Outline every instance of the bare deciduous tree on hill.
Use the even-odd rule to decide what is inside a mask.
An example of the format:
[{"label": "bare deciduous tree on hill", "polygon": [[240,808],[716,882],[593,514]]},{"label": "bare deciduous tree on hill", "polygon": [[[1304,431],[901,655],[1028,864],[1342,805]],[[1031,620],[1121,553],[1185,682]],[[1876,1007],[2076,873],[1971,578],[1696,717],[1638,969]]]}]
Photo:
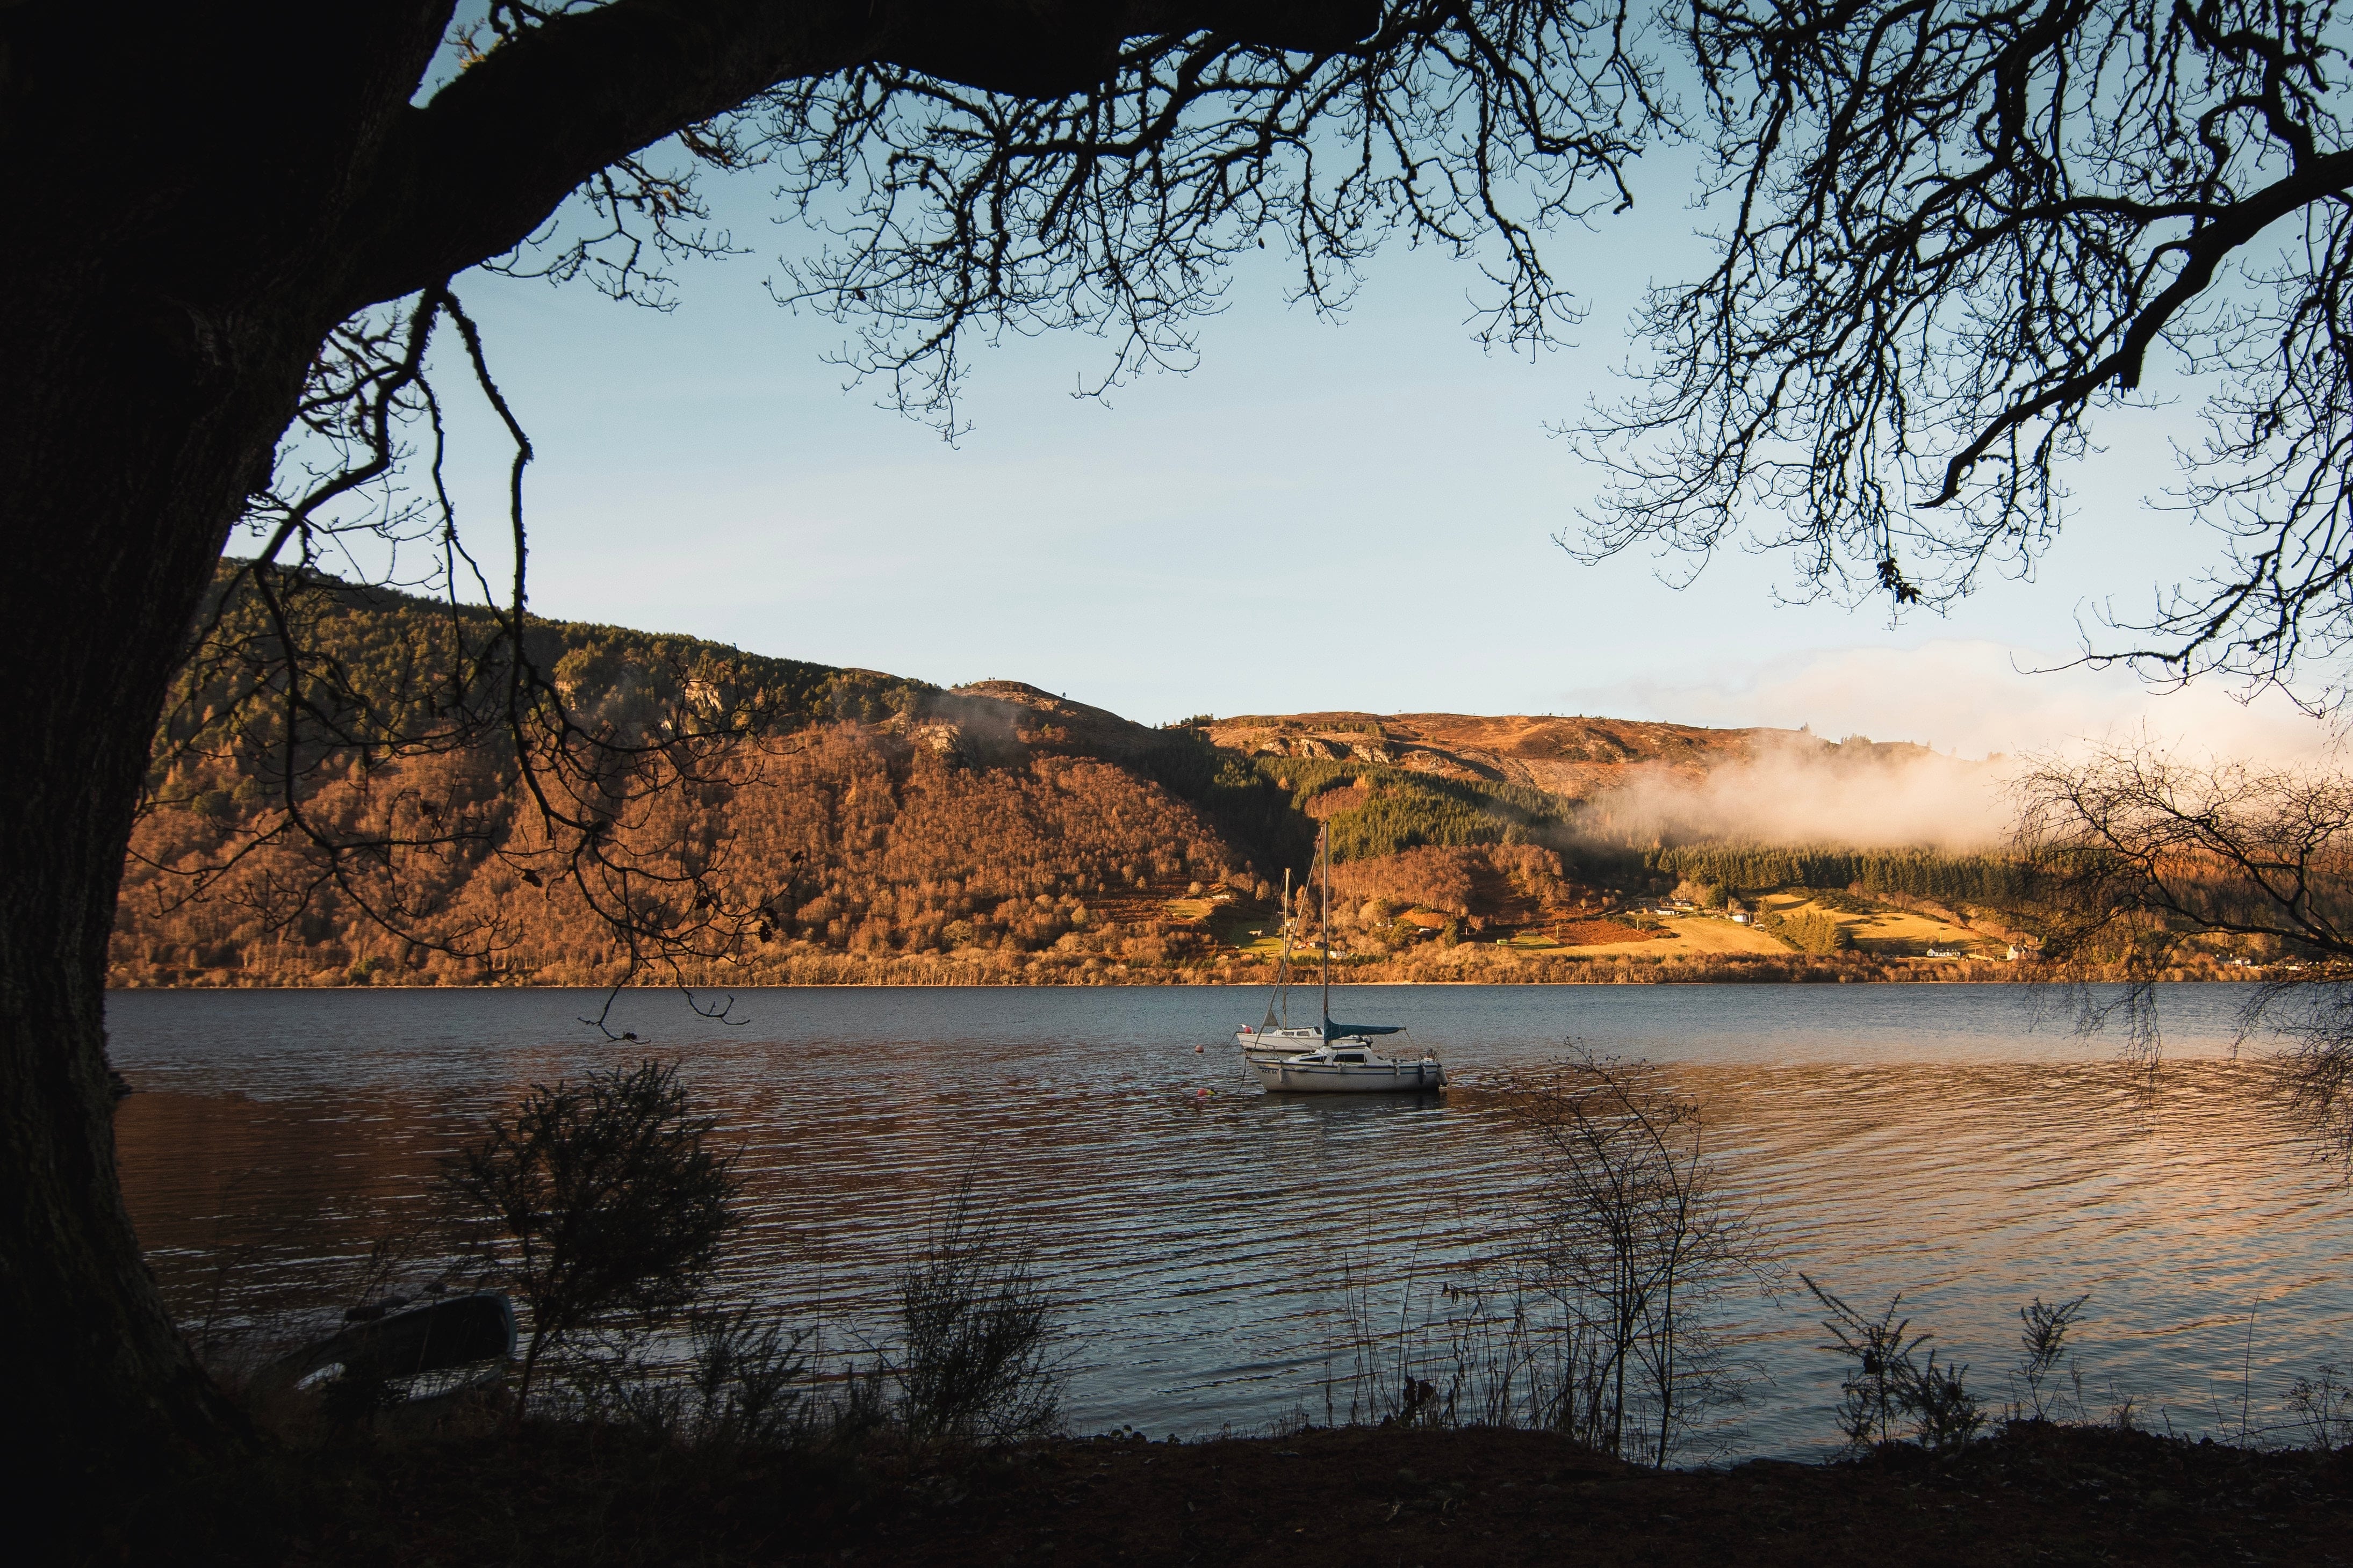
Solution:
[{"label": "bare deciduous tree on hill", "polygon": [[2242,1011],[2242,1035],[2268,1024],[2289,1041],[2270,1061],[2284,1096],[2335,1157],[2353,1167],[2353,784],[2335,764],[2291,766],[2185,761],[2145,741],[2108,746],[2084,758],[2045,761],[2019,781],[2021,849],[2034,867],[2049,956],[2079,973],[2122,972],[2130,983],[2119,1001],[2083,1004],[2086,1027],[2122,1015],[2131,1052],[2154,1064],[2161,1042],[2150,985],[2191,948],[2221,946],[2261,964],[2268,978]]}]

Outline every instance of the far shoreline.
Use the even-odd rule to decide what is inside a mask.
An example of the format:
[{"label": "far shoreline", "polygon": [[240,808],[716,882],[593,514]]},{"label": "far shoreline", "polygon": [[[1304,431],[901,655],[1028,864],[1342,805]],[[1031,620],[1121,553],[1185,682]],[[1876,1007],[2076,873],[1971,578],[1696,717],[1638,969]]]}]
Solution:
[{"label": "far shoreline", "polygon": [[[661,991],[978,990],[1206,989],[1264,992],[1271,981],[1174,976],[1164,979],[1092,981],[1006,979],[935,981],[883,978],[849,981],[641,981],[618,983],[586,981],[500,984],[241,984],[234,983],[108,984],[108,994],[143,992],[323,994],[375,992],[431,993]],[[1488,977],[1452,979],[1334,978],[1335,988],[1568,988],[1755,986],[1758,988],[1827,984],[2018,986],[2070,984],[2083,978],[2040,973],[2030,974],[1931,976],[1868,975],[1677,977],[1511,980]],[[2254,984],[2273,983],[2281,977],[2262,973],[2237,975],[2187,973],[2156,977],[2158,984]],[[2125,984],[2126,976],[2089,976],[2090,984]],[[1316,990],[1316,981],[1293,981],[1294,990]]]}]

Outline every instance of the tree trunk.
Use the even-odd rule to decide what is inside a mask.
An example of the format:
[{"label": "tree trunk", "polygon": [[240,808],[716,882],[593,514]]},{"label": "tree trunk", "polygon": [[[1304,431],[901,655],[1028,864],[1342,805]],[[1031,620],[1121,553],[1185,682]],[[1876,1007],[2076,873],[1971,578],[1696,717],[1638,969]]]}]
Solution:
[{"label": "tree trunk", "polygon": [[144,1466],[233,1443],[237,1420],[187,1357],[144,1265],[115,1178],[103,1019],[105,964],[121,870],[160,708],[210,574],[248,494],[265,484],[313,353],[334,324],[365,306],[426,288],[523,240],[580,182],[610,162],[788,79],[885,56],[1009,91],[1062,90],[1106,70],[1127,32],[1263,24],[1283,47],[1319,47],[1362,36],[1375,17],[1362,0],[1302,0],[1293,6],[875,0],[634,0],[565,16],[468,68],[422,108],[412,101],[446,33],[455,0],[251,0],[238,6],[37,6],[0,2],[0,153],[20,229],[0,251],[0,506],[10,553],[0,577],[0,633],[17,762],[0,771],[0,1328],[14,1351],[9,1417],[37,1465],[10,1470],[19,1486]]},{"label": "tree trunk", "polygon": [[[806,32],[796,10],[744,1],[598,12],[503,58],[438,115],[410,103],[448,26],[452,0],[383,0],[350,5],[262,0],[239,8],[176,7],[122,17],[89,7],[0,5],[0,162],[16,177],[12,209],[38,224],[0,251],[0,494],[11,555],[0,575],[0,645],[18,761],[0,773],[0,1327],[14,1352],[8,1411],[31,1453],[10,1481],[84,1489],[236,1446],[243,1426],[185,1351],[144,1262],[116,1179],[103,1016],[106,962],[122,865],[161,709],[214,568],[249,494],[269,485],[273,457],[322,339],[354,310],[430,284],[519,240],[601,163],[742,99],[771,79]],[[728,49],[729,29],[759,33],[759,47]],[[873,27],[862,6],[836,7],[858,30]]]},{"label": "tree trunk", "polygon": [[223,1443],[237,1423],[185,1352],[142,1259],[115,1175],[103,1014],[107,953],[122,862],[161,704],[203,592],[246,492],[264,481],[318,334],[308,322],[172,321],[63,278],[0,306],[0,355],[9,384],[0,401],[0,494],[7,498],[12,552],[0,595],[0,641],[18,760],[0,773],[0,1309],[16,1355],[11,1407],[41,1414],[37,1456],[65,1481],[95,1467],[149,1466]]},{"label": "tree trunk", "polygon": [[16,761],[0,773],[0,1328],[11,1348],[9,1419],[27,1452],[10,1481],[81,1495],[236,1446],[243,1424],[187,1353],[144,1263],[116,1179],[103,1016],[108,945],[124,856],[160,710],[206,587],[248,493],[264,486],[317,344],[352,304],[337,232],[366,160],[401,114],[448,16],[447,0],[394,0],[360,7],[279,5],[106,15],[83,7],[0,7],[0,157],[18,178],[15,208],[29,224],[0,255],[0,493],[10,552],[0,580],[0,644]]}]

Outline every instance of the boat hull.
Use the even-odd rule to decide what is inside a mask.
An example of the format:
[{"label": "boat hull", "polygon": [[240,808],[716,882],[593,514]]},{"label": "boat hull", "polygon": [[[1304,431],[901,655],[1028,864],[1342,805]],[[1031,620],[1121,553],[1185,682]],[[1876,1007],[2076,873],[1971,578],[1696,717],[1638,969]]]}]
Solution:
[{"label": "boat hull", "polygon": [[1324,1043],[1319,1029],[1303,1027],[1294,1029],[1238,1031],[1235,1037],[1247,1060],[1253,1064],[1281,1060],[1313,1049]]},{"label": "boat hull", "polygon": [[1302,1093],[1382,1093],[1418,1092],[1443,1089],[1446,1081],[1442,1064],[1433,1060],[1369,1064],[1303,1063],[1290,1060],[1252,1061],[1251,1065],[1264,1088],[1271,1092]]},{"label": "boat hull", "polygon": [[362,1374],[404,1386],[403,1398],[444,1392],[469,1383],[495,1377],[515,1352],[517,1328],[512,1303],[503,1292],[480,1290],[418,1305],[374,1321],[351,1323],[337,1333],[280,1358],[255,1373],[248,1388],[266,1396],[312,1385],[323,1375]]}]

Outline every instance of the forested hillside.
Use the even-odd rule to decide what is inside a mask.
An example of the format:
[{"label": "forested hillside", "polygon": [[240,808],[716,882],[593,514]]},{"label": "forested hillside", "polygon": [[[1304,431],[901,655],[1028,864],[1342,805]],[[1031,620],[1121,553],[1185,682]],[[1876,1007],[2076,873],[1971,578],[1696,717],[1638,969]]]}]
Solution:
[{"label": "forested hillside", "polygon": [[[1399,978],[1635,978],[1905,960],[1940,950],[2005,960],[2021,938],[2021,871],[1997,855],[1635,837],[1624,825],[1629,789],[1659,776],[1710,779],[1758,756],[1819,753],[1848,768],[1906,763],[1920,748],[1612,721],[1326,714],[1150,727],[1011,681],[946,689],[896,676],[757,656],[683,637],[533,620],[525,642],[567,724],[597,737],[696,737],[709,760],[691,779],[613,812],[608,840],[628,864],[688,879],[703,902],[751,913],[682,971],[639,966],[538,837],[512,745],[491,725],[446,748],[314,744],[301,807],[315,823],[447,829],[451,848],[370,868],[322,861],[288,825],[262,658],[210,656],[192,663],[159,740],[151,798],[128,860],[111,962],[116,984],[591,984],[675,974],[712,984],[869,980],[1057,983],[1260,977],[1280,950],[1279,891],[1288,869],[1300,898],[1319,824],[1334,844],[1334,945],[1355,974]],[[367,709],[365,732],[431,735],[499,673],[450,668],[480,640],[446,606],[341,585],[304,601],[303,655],[346,707]],[[248,640],[275,648],[259,619]]]},{"label": "forested hillside", "polygon": [[[697,640],[576,624],[533,622],[530,649],[575,722],[600,734],[654,734],[706,721],[740,728],[707,779],[656,795],[613,827],[633,851],[701,869],[714,898],[761,910],[747,941],[720,966],[746,980],[784,977],[796,958],[951,954],[999,970],[1042,951],[1086,961],[1185,956],[1207,933],[1164,908],[1169,900],[1218,894],[1227,908],[1255,896],[1257,842],[1286,816],[1275,787],[1220,758],[1190,731],[1158,731],[1008,682],[951,691],[875,673],[754,656]],[[565,878],[508,851],[528,826],[512,755],[493,733],[468,747],[388,761],[360,750],[315,765],[311,816],[469,822],[480,840],[468,850],[406,868],[405,904],[420,914],[396,932],[367,915],[368,889],[321,872],[298,838],[284,833],[266,745],[232,745],[223,725],[267,726],[266,705],[238,704],[239,663],[216,658],[192,667],[160,742],[151,805],[134,836],[113,946],[119,984],[591,983],[617,976],[627,956]],[[445,609],[380,591],[342,595],[305,629],[311,658],[335,666],[377,708],[376,721],[428,731],[449,681],[423,650],[448,647]]]}]

